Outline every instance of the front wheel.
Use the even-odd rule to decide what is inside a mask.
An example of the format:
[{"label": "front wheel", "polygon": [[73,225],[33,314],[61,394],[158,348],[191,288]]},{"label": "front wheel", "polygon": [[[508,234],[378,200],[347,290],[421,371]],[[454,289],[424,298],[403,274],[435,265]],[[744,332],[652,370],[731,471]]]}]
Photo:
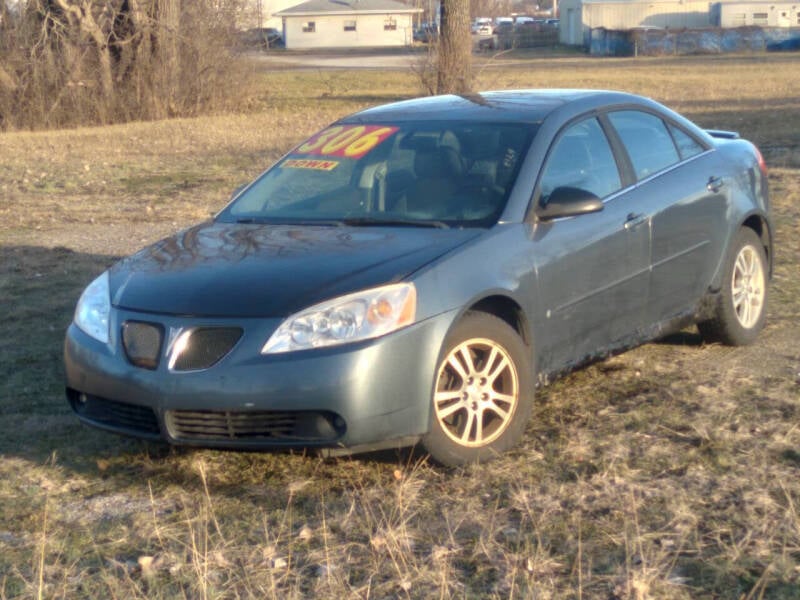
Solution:
[{"label": "front wheel", "polygon": [[446,338],[438,367],[432,401],[430,430],[421,443],[435,461],[446,466],[457,466],[462,464],[487,460],[512,447],[521,437],[530,414],[533,390],[529,354],[520,336],[505,322],[490,314],[473,312],[467,314],[452,330]]},{"label": "front wheel", "polygon": [[715,341],[730,345],[746,345],[752,343],[764,326],[768,294],[767,281],[768,266],[765,249],[758,235],[752,229],[744,228],[737,233],[726,261],[723,284],[713,315],[709,320],[698,323],[698,328],[705,341]]}]

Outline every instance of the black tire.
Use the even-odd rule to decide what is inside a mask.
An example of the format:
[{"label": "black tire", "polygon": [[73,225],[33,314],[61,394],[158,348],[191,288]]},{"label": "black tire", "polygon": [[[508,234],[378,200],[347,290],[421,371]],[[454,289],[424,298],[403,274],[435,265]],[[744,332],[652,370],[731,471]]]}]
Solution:
[{"label": "black tire", "polygon": [[522,436],[531,412],[533,389],[530,353],[517,332],[504,321],[490,314],[479,312],[468,312],[448,333],[441,352],[433,391],[429,432],[422,439],[421,444],[434,461],[445,466],[455,466],[489,460],[514,446]]},{"label": "black tire", "polygon": [[753,343],[765,324],[768,295],[768,264],[765,249],[759,236],[750,228],[742,228],[735,237],[725,262],[723,274],[722,286],[710,319],[698,323],[698,328],[705,342],[719,342],[731,346],[747,345]]}]

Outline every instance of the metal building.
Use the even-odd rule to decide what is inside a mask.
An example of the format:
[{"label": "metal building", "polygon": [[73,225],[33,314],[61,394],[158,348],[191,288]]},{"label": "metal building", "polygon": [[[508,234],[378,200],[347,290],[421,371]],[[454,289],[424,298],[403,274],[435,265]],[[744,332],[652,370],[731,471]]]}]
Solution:
[{"label": "metal building", "polygon": [[651,27],[677,29],[711,27],[710,6],[709,1],[683,0],[654,0],[650,1],[630,0],[561,0],[560,5],[561,26],[560,31],[560,43],[584,46],[590,30],[597,28],[622,31],[642,27]]}]

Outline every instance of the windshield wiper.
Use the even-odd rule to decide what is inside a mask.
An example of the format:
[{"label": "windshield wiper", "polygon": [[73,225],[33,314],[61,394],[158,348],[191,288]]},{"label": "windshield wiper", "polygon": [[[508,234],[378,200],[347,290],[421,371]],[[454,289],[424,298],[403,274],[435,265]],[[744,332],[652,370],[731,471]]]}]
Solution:
[{"label": "windshield wiper", "polygon": [[369,217],[355,217],[351,218],[346,218],[341,221],[344,225],[355,226],[390,226],[413,227],[423,227],[445,229],[449,229],[451,226],[444,222],[435,220],[421,220],[394,218],[385,218],[385,219]]}]

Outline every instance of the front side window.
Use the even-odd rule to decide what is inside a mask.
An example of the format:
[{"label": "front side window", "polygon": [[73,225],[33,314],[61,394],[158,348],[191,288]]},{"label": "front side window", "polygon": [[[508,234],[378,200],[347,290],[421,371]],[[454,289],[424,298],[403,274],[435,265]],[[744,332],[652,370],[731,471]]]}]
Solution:
[{"label": "front side window", "polygon": [[438,226],[489,226],[495,222],[504,208],[536,127],[529,124],[450,122],[437,121],[370,124],[336,124],[320,132],[298,146],[256,181],[217,217],[225,222],[308,223],[400,222],[410,225],[426,222]]},{"label": "front side window", "polygon": [[649,113],[633,110],[612,112],[608,114],[609,119],[619,135],[626,149],[634,169],[637,180],[642,180],[678,162],[680,158],[674,142],[664,122],[658,117]]},{"label": "front side window", "polygon": [[588,191],[602,199],[621,188],[621,181],[618,167],[605,134],[596,118],[590,118],[568,127],[560,136],[549,153],[540,182],[540,204],[545,205],[553,191],[560,187],[572,187]]}]

